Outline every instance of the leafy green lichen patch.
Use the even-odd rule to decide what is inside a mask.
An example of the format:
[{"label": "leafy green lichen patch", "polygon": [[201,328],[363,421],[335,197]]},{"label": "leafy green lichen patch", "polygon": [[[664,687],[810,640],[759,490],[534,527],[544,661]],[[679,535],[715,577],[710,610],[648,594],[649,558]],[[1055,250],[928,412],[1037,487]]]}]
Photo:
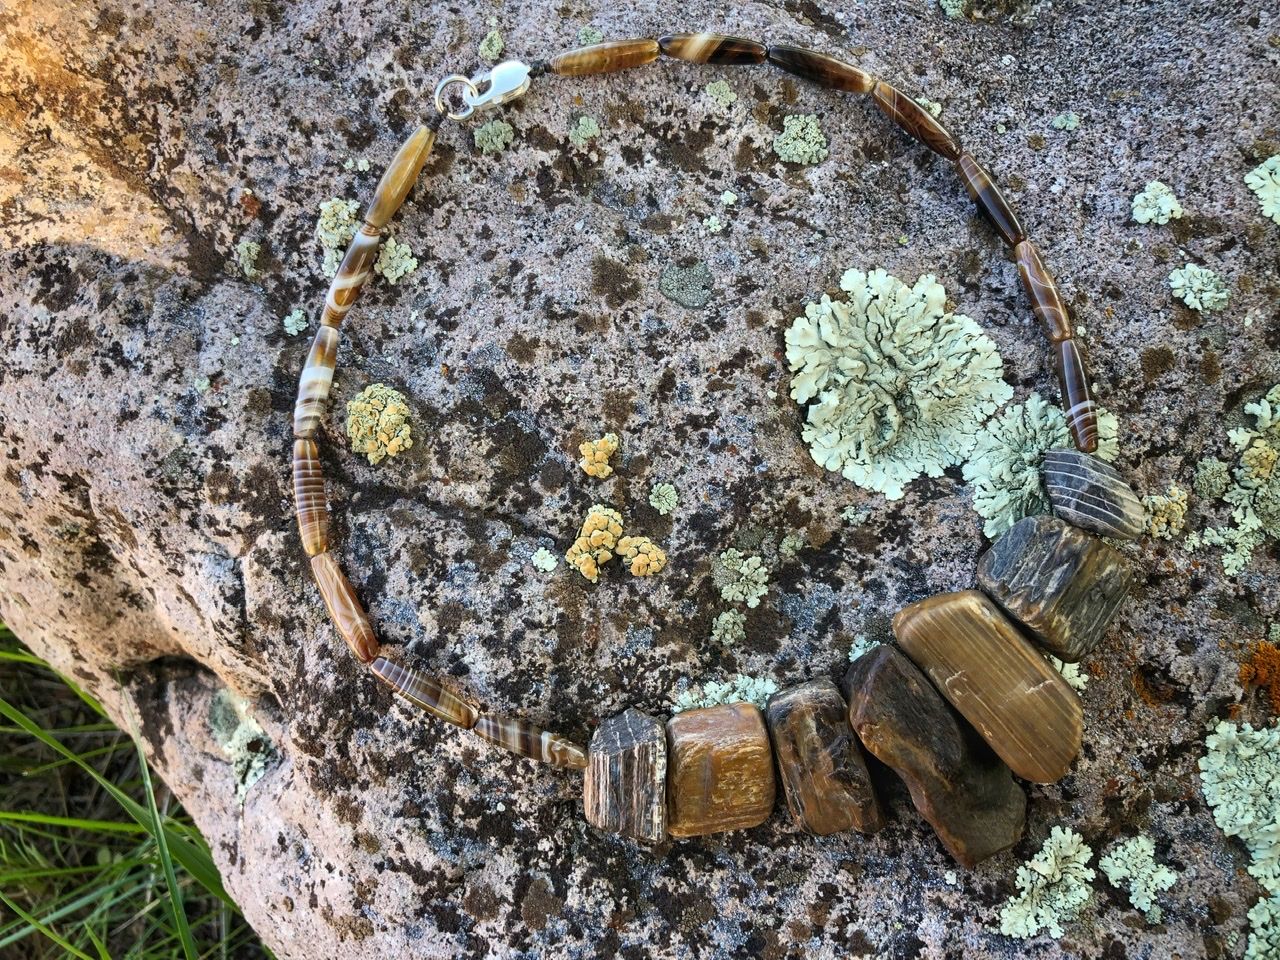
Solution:
[{"label": "leafy green lichen patch", "polygon": [[588,115],[580,115],[569,129],[568,138],[571,144],[580,148],[585,146],[592,140],[601,135],[601,127],[596,119]]},{"label": "leafy green lichen patch", "polygon": [[339,198],[332,198],[321,203],[320,214],[315,230],[315,234],[323,250],[323,260],[322,271],[326,277],[331,278],[335,276],[346,246],[354,236],[359,224],[357,217],[359,205],[356,201]]},{"label": "leafy green lichen patch", "polygon": [[287,335],[291,336],[295,336],[300,333],[308,327],[308,321],[303,310],[299,309],[294,309],[283,319],[283,326]]},{"label": "leafy green lichen patch", "polygon": [[714,619],[711,632],[712,641],[721,645],[730,646],[741,642],[745,637],[745,631],[746,615],[740,611],[730,610],[721,613]]},{"label": "leafy green lichen patch", "polygon": [[1198,311],[1221,311],[1227,306],[1231,292],[1223,278],[1213,271],[1192,263],[1186,263],[1184,267],[1176,269],[1170,273],[1168,281],[1174,296],[1180,299],[1189,307]]},{"label": "leafy green lichen patch", "polygon": [[404,395],[385,384],[376,383],[368,386],[347,404],[346,432],[355,453],[366,456],[370,464],[377,464],[387,457],[396,455],[412,447],[411,429],[408,420],[410,411]]},{"label": "leafy green lichen patch", "polygon": [[211,735],[231,765],[235,774],[237,800],[242,803],[248,791],[279,758],[279,754],[271,740],[252,715],[247,702],[229,690],[218,690],[211,700],[207,718]]},{"label": "leafy green lichen patch", "polygon": [[783,131],[774,138],[773,151],[782,161],[805,165],[813,165],[826,159],[828,155],[828,143],[817,116],[813,114],[785,116]]},{"label": "leafy green lichen patch", "polygon": [[1128,891],[1132,905],[1142,911],[1150,922],[1157,923],[1161,920],[1161,911],[1155,901],[1159,893],[1172,887],[1177,881],[1177,872],[1156,862],[1154,841],[1143,833],[1121,842],[1100,858],[1099,865],[1110,884]]},{"label": "leafy green lichen patch", "polygon": [[649,495],[649,503],[659,514],[665,516],[671,513],[678,504],[678,493],[676,487],[667,481],[653,485]]},{"label": "leafy green lichen patch", "polygon": [[1263,216],[1271,219],[1275,224],[1280,224],[1280,153],[1270,157],[1245,176],[1245,183],[1258,199]]},{"label": "leafy green lichen patch", "polygon": [[419,262],[407,244],[397,242],[394,237],[388,236],[386,242],[381,246],[374,270],[383,277],[389,284],[394,285],[401,279],[417,269]]},{"label": "leafy green lichen patch", "polygon": [[1180,219],[1184,211],[1170,187],[1159,180],[1149,182],[1133,199],[1131,207],[1132,219],[1139,224],[1153,223],[1161,225],[1166,224],[1172,219]]},{"label": "leafy green lichen patch", "polygon": [[710,98],[722,109],[727,108],[737,101],[738,97],[726,80],[720,79],[707,84],[705,91]]},{"label": "leafy green lichen patch", "polygon": [[748,608],[756,608],[768,589],[769,571],[759,555],[746,556],[734,547],[720,554],[713,568],[713,579],[719,588],[722,598],[731,602],[744,602]]},{"label": "leafy green lichen patch", "polygon": [[479,126],[474,130],[473,137],[476,147],[484,154],[488,155],[500,153],[514,141],[514,129],[511,124],[499,118],[495,118]]},{"label": "leafy green lichen patch", "polygon": [[236,247],[236,261],[238,269],[246,279],[255,279],[260,275],[257,266],[257,261],[261,253],[261,243],[246,239],[240,241]]},{"label": "leafy green lichen patch", "polygon": [[1055,826],[1039,852],[1030,860],[1018,868],[1016,877],[1020,892],[1000,910],[1000,929],[1003,934],[1028,939],[1045,929],[1051,937],[1058,938],[1063,934],[1063,925],[1076,917],[1090,898],[1095,871],[1087,865],[1093,853],[1080,835],[1067,828]]},{"label": "leafy green lichen patch", "polygon": [[680,691],[674,699],[672,709],[675,713],[732,703],[752,703],[763,709],[769,697],[779,689],[776,682],[769,678],[754,678],[742,674],[738,674],[723,682],[711,681],[700,687],[695,686]]}]

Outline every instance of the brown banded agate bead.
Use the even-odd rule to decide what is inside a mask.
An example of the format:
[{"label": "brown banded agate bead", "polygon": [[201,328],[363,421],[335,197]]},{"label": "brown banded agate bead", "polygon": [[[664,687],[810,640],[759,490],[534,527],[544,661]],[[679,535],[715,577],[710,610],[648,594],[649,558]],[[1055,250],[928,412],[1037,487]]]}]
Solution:
[{"label": "brown banded agate bead", "polygon": [[478,716],[472,731],[485,740],[518,755],[559,767],[580,770],[587,768],[587,754],[581,747],[566,738],[519,719],[486,714]]},{"label": "brown banded agate bead", "polygon": [[1084,716],[1079,698],[1061,675],[986,596],[976,590],[934,596],[906,607],[895,615],[893,629],[900,646],[955,708],[968,720],[1017,776],[1038,783],[1052,783],[1064,777],[1080,750]]},{"label": "brown banded agate bead", "polygon": [[1010,247],[1014,247],[1025,238],[1022,227],[1012,209],[1002,196],[989,172],[968,153],[959,153],[956,163],[966,190],[980,210]]},{"label": "brown banded agate bead", "polygon": [[1073,329],[1067,309],[1053,278],[1044,265],[1035,246],[1028,240],[1022,240],[1015,248],[1014,252],[1022,284],[1030,300],[1034,314],[1038,318],[1047,337],[1054,343],[1073,337]]},{"label": "brown banded agate bead", "polygon": [[1093,454],[1097,449],[1099,440],[1097,406],[1092,396],[1092,388],[1083,350],[1074,339],[1067,339],[1054,344],[1055,365],[1061,391],[1061,400],[1073,442],[1080,451]]},{"label": "brown banded agate bead", "polygon": [[318,446],[313,440],[299,439],[294,442],[292,465],[296,516],[304,549],[308,556],[314,556],[327,550],[329,519],[323,472],[320,464]]},{"label": "brown banded agate bead", "polygon": [[420,126],[400,147],[385,171],[375,191],[374,197],[365,216],[365,220],[374,233],[380,233],[405,200],[415,183],[434,145],[435,131],[426,126]]},{"label": "brown banded agate bead", "polygon": [[327,403],[333,380],[339,338],[336,328],[323,325],[317,330],[300,377],[293,422],[294,437],[300,439],[312,439],[317,431]]},{"label": "brown banded agate bead", "polygon": [[872,96],[881,111],[912,137],[949,161],[955,162],[960,154],[960,146],[947,130],[913,99],[884,81],[876,81],[872,90]]},{"label": "brown banded agate bead", "polygon": [[650,63],[657,59],[661,51],[658,41],[650,38],[610,41],[596,44],[561,53],[550,60],[547,65],[550,72],[560,76],[581,76],[607,73]]},{"label": "brown banded agate bead", "polygon": [[766,51],[767,60],[785,71],[828,88],[860,94],[870,93],[875,83],[875,78],[862,69],[831,56],[806,48],[784,44],[769,44]]},{"label": "brown banded agate bead", "polygon": [[1054,515],[1077,527],[1105,536],[1129,540],[1136,540],[1146,529],[1145,511],[1137,495],[1115,468],[1091,455],[1074,450],[1060,449],[1046,452],[1042,466],[1042,476]]},{"label": "brown banded agate bead", "polygon": [[369,666],[376,677],[398,694],[424,711],[439,719],[464,729],[472,729],[476,724],[479,714],[475,707],[433,678],[423,674],[415,669],[407,668],[381,657],[376,657]]},{"label": "brown banded agate bead", "polygon": [[774,808],[776,784],[769,738],[760,710],[750,703],[736,703],[683,712],[672,717],[667,723],[668,763],[668,831],[672,837],[683,838],[752,827],[766,821]]},{"label": "brown banded agate bead", "polygon": [[367,664],[374,660],[379,654],[379,645],[367,616],[354,591],[334,556],[326,551],[311,557],[312,572],[331,618],[339,634],[348,644],[358,659]]},{"label": "brown banded agate bead", "polygon": [[592,826],[646,843],[661,843],[667,839],[667,749],[665,725],[659,720],[633,708],[603,722],[592,737],[585,776],[583,802],[586,819]]},{"label": "brown banded agate bead", "polygon": [[749,39],[712,33],[681,33],[662,36],[658,41],[662,54],[672,58],[699,64],[758,64],[765,61],[767,50],[764,44]]},{"label": "brown banded agate bead", "polygon": [[380,233],[377,229],[366,222],[355,234],[329,287],[321,320],[323,326],[338,327],[357,299],[370,275],[379,250]]}]

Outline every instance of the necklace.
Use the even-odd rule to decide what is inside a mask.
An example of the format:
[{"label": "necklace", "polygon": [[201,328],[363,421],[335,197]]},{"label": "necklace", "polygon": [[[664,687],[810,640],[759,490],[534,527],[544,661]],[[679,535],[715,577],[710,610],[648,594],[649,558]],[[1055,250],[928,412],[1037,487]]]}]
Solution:
[{"label": "necklace", "polygon": [[[858,67],[810,49],[707,33],[599,43],[536,62],[505,61],[472,77],[449,75],[435,88],[436,115],[404,141],[383,176],[327,293],[320,324],[302,370],[293,420],[293,474],[298,526],[313,574],[337,631],[377,679],[430,715],[526,758],[584,773],[584,811],[590,824],[648,844],[759,825],[773,813],[778,781],[796,825],[814,834],[878,830],[884,821],[864,750],[906,781],[914,803],[955,859],[968,867],[1013,845],[1022,834],[1027,797],[1014,778],[1048,784],[1064,777],[1082,747],[1083,711],[1080,700],[1046,655],[1077,663],[1096,646],[1130,586],[1132,574],[1123,557],[1101,538],[1135,539],[1144,529],[1143,510],[1135,494],[1114,469],[1096,458],[1098,420],[1085,359],[1057,286],[989,172],[914,99]],[[632,708],[600,723],[588,748],[520,719],[483,710],[470,698],[382,649],[357,595],[329,547],[327,501],[316,439],[332,385],[340,326],[371,272],[381,235],[415,183],[444,119],[462,120],[523,95],[536,77],[601,74],[651,63],[661,56],[701,64],[769,64],[826,88],[865,95],[902,130],[953,165],[970,197],[1013,253],[1024,290],[1051,346],[1073,448],[1049,452],[1041,470],[1054,515],[1027,517],[999,538],[978,560],[977,589],[928,597],[899,611],[892,622],[897,643],[874,648],[855,660],[840,684],[818,679],[773,694],[763,711],[746,702],[681,712],[665,722]]]}]

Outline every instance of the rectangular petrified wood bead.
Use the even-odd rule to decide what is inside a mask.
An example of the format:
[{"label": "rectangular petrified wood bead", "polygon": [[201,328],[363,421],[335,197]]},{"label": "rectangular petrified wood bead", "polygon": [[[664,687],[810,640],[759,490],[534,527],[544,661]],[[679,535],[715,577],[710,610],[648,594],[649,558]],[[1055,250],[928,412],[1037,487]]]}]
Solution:
[{"label": "rectangular petrified wood bead", "polygon": [[736,703],[689,711],[673,716],[667,723],[668,761],[668,831],[672,837],[683,838],[757,826],[769,817],[774,806],[776,786],[769,738],[760,710],[750,703]]},{"label": "rectangular petrified wood bead", "polygon": [[587,767],[587,754],[581,747],[562,736],[542,729],[524,720],[485,713],[480,715],[472,729],[480,737],[515,754],[559,767],[581,770]]},{"label": "rectangular petrified wood bead", "polygon": [[646,843],[661,843],[667,839],[667,750],[665,726],[661,721],[632,707],[602,723],[591,740],[584,782],[584,809],[587,821],[595,827]]},{"label": "rectangular petrified wood bead", "polygon": [[1078,450],[1087,453],[1096,452],[1099,441],[1097,407],[1092,395],[1092,384],[1083,350],[1075,340],[1070,338],[1054,344],[1055,362],[1061,393],[1061,400],[1073,442]]},{"label": "rectangular petrified wood bead", "polygon": [[847,704],[834,683],[828,680],[817,680],[774,694],[768,701],[765,713],[788,808],[799,827],[819,836],[853,829],[871,834],[885,825],[860,746],[849,725]]},{"label": "rectangular petrified wood bead", "polygon": [[331,618],[340,636],[344,639],[361,662],[370,663],[379,655],[379,646],[368,618],[352,587],[332,553],[326,551],[311,558],[312,571]]},{"label": "rectangular petrified wood bead", "polygon": [[478,714],[476,708],[453,692],[436,679],[426,675],[415,669],[404,667],[383,657],[376,657],[369,666],[374,675],[398,694],[424,711],[439,719],[464,729],[472,729],[477,722]]},{"label": "rectangular petrified wood bead", "polygon": [[547,65],[550,72],[562,76],[578,76],[608,73],[650,63],[657,59],[660,53],[658,41],[650,38],[609,41],[561,53],[550,60]]},{"label": "rectangular petrified wood bead", "polygon": [[1008,246],[1014,249],[1025,237],[1022,227],[1014,212],[996,186],[991,174],[968,153],[961,153],[955,162],[966,190],[981,212],[994,227]]},{"label": "rectangular petrified wood bead", "polygon": [[713,33],[682,33],[662,36],[659,40],[662,55],[698,64],[758,64],[765,61],[767,51],[765,45],[756,41],[744,38]]},{"label": "rectangular petrified wood bead", "polygon": [[333,380],[339,338],[337,330],[331,326],[322,325],[316,332],[301,375],[295,405],[293,428],[295,438],[312,439],[317,431],[327,403]]},{"label": "rectangular petrified wood bead", "polygon": [[1018,776],[1037,783],[1054,783],[1066,774],[1079,752],[1082,740],[1083,712],[1079,698],[1059,673],[989,598],[975,590],[933,596],[900,610],[893,620],[894,633],[903,650]]},{"label": "rectangular petrified wood bead", "polygon": [[323,473],[320,463],[318,445],[312,440],[299,439],[294,442],[292,465],[296,515],[303,547],[308,556],[314,556],[325,551],[328,546],[329,520]]},{"label": "rectangular petrified wood bead", "polygon": [[785,44],[770,44],[767,48],[767,60],[783,70],[827,88],[861,94],[870,93],[875,83],[875,78],[862,69],[831,56],[806,48]]},{"label": "rectangular petrified wood bead", "polygon": [[872,95],[879,109],[912,137],[949,161],[955,162],[960,154],[959,144],[943,126],[936,120],[916,101],[890,84],[878,80],[874,85]]},{"label": "rectangular petrified wood bead", "polygon": [[1030,240],[1023,240],[1013,249],[1022,284],[1032,306],[1033,312],[1040,322],[1046,336],[1054,343],[1071,338],[1074,334],[1068,312],[1054,279],[1042,262],[1038,250]]}]

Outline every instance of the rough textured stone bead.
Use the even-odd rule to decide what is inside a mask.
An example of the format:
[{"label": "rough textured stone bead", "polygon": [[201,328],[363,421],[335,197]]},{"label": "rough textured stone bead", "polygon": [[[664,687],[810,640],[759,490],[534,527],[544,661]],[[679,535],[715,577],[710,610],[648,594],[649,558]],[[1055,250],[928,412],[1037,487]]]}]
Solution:
[{"label": "rough textured stone bead", "polygon": [[1013,248],[1025,238],[1022,227],[1012,209],[1004,199],[989,172],[967,153],[961,153],[957,159],[956,164],[967,192],[981,211],[1009,246]]},{"label": "rough textured stone bead", "polygon": [[1069,314],[1053,278],[1044,265],[1035,246],[1028,240],[1022,240],[1015,248],[1014,252],[1022,284],[1031,302],[1034,314],[1038,318],[1047,337],[1054,343],[1073,337],[1073,329]]},{"label": "rough textured stone bead", "polygon": [[559,54],[548,62],[548,71],[561,76],[577,76],[607,73],[650,63],[658,58],[661,49],[655,39],[644,38],[612,41],[591,45]]},{"label": "rough textured stone bead", "polygon": [[1061,391],[1062,403],[1073,442],[1080,451],[1094,453],[1098,445],[1098,429],[1097,406],[1093,399],[1091,382],[1082,348],[1072,338],[1054,344],[1055,363]]},{"label": "rough textured stone bead", "polygon": [[322,325],[316,333],[299,380],[293,423],[294,437],[301,439],[312,439],[317,431],[327,403],[335,370],[338,344],[338,331],[332,327]]},{"label": "rough textured stone bead", "polygon": [[424,711],[439,719],[464,729],[471,729],[476,725],[478,713],[475,707],[450,690],[437,680],[414,669],[407,668],[381,657],[376,657],[370,665],[371,672],[394,691]]},{"label": "rough textured stone bead", "polygon": [[766,57],[766,48],[764,44],[749,39],[712,33],[682,33],[663,36],[659,40],[661,52],[668,57],[701,64],[756,64],[764,62]]},{"label": "rough textured stone bead", "polygon": [[602,723],[591,740],[584,782],[584,809],[587,821],[597,828],[648,843],[660,843],[667,838],[667,749],[665,725],[659,720],[631,707]]},{"label": "rough textured stone bead", "polygon": [[375,191],[374,197],[365,216],[365,220],[375,233],[380,232],[403,203],[416,181],[434,143],[435,131],[426,126],[420,126],[400,147],[385,171]]},{"label": "rough textured stone bead", "polygon": [[689,711],[675,715],[667,723],[668,761],[668,831],[672,837],[682,838],[756,826],[770,817],[775,801],[775,776],[768,734],[760,711],[753,704],[739,703]]},{"label": "rough textured stone bead", "polygon": [[472,730],[480,737],[515,754],[559,767],[581,770],[587,768],[587,756],[582,747],[559,735],[542,729],[523,720],[488,714],[480,714]]},{"label": "rough textured stone bead", "polygon": [[1043,479],[1055,515],[1075,526],[1106,536],[1130,540],[1137,539],[1146,530],[1145,513],[1141,502],[1130,486],[1113,467],[1093,456],[1074,450],[1050,450],[1045,456],[1042,466]]},{"label": "rough textured stone bead", "polygon": [[871,92],[876,80],[867,72],[853,65],[814,50],[786,44],[770,44],[767,48],[766,57],[769,62],[790,73],[832,89],[861,94]]},{"label": "rough textured stone bead", "polygon": [[329,287],[321,320],[323,326],[338,327],[355,302],[369,277],[378,253],[381,232],[366,222],[355,234]]},{"label": "rough textured stone bead", "polygon": [[976,728],[1016,775],[1033,782],[1053,783],[1065,775],[1080,750],[1084,716],[1079,698],[1054,667],[1019,631],[989,598],[976,590],[935,596],[901,609],[893,620],[894,633],[906,654],[919,666],[951,704]]},{"label": "rough textured stone bead", "polygon": [[946,850],[967,868],[1012,846],[1022,836],[1027,798],[1008,769],[976,732],[958,717],[916,667],[897,649],[886,643],[857,659],[841,683],[849,703],[849,722],[868,751],[893,770],[906,783],[916,809],[934,829]]},{"label": "rough textured stone bead", "polygon": [[833,682],[817,680],[774,694],[768,702],[765,713],[788,808],[799,827],[820,836],[853,829],[871,834],[885,824],[858,741],[848,724],[848,706]]},{"label": "rough textured stone bead", "polygon": [[299,439],[294,442],[292,465],[296,516],[304,549],[308,556],[314,556],[327,550],[329,519],[323,472],[320,464],[318,447],[313,440]]},{"label": "rough textured stone bead", "polygon": [[311,558],[312,571],[331,618],[339,634],[348,644],[358,659],[368,664],[379,655],[379,646],[368,618],[353,589],[334,556],[326,551]]},{"label": "rough textured stone bead", "polygon": [[1052,516],[1025,517],[1005,533],[980,558],[977,570],[977,585],[1036,639],[1043,648],[1065,662],[1077,662],[1094,649],[1132,584],[1132,569],[1123,556],[1100,539]]},{"label": "rough textured stone bead", "polygon": [[888,83],[878,81],[874,84],[872,95],[879,109],[912,137],[949,161],[956,161],[960,154],[960,146],[949,132],[916,101]]}]

